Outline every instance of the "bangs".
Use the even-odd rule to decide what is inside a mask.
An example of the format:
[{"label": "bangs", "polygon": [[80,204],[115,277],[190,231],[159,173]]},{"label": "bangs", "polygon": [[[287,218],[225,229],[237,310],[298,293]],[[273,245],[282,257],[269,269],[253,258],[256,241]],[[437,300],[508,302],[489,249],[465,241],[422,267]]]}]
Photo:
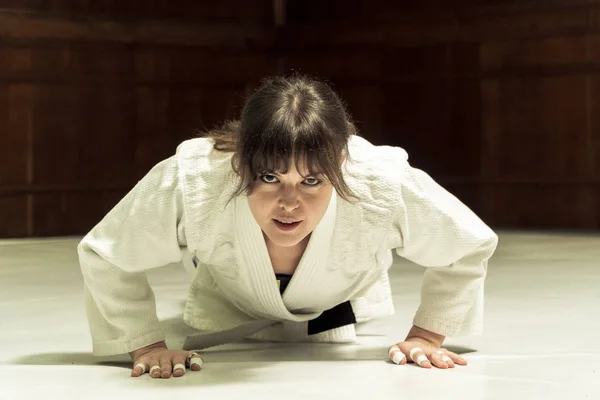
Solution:
[{"label": "bangs", "polygon": [[344,180],[342,162],[349,159],[349,138],[357,132],[340,98],[327,84],[302,76],[276,77],[266,79],[256,91],[246,102],[242,110],[239,124],[229,126],[227,140],[221,140],[219,147],[233,152],[231,163],[233,171],[239,178],[239,187],[234,195],[251,195],[262,174],[285,174],[295,167],[299,174],[305,178],[311,176],[330,183],[345,201],[351,201],[356,198]]},{"label": "bangs", "polygon": [[260,140],[254,141],[258,145],[249,154],[254,155],[248,161],[248,168],[254,179],[265,173],[279,173],[284,174],[289,171],[292,160],[296,169],[303,177],[314,176],[318,175],[331,182],[335,182],[339,173],[341,154],[336,154],[334,143],[330,140],[332,136],[321,130],[317,132],[298,132],[294,134],[281,130],[273,130],[261,136]]}]

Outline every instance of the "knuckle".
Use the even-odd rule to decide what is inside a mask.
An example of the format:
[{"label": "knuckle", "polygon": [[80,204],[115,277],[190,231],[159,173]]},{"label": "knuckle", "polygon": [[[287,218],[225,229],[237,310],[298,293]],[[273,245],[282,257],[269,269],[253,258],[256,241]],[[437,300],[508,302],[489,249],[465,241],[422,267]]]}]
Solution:
[{"label": "knuckle", "polygon": [[160,361],[161,366],[164,365],[170,365],[171,363],[171,359],[169,358],[162,358]]},{"label": "knuckle", "polygon": [[140,356],[142,357],[138,357],[134,362],[135,364],[142,363],[147,363],[149,358],[145,356]]}]

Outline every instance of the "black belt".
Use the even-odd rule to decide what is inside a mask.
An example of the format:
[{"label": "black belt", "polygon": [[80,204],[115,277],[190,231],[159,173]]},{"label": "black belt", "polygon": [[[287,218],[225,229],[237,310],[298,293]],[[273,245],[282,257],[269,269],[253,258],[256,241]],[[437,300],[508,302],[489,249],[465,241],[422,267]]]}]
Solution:
[{"label": "black belt", "polygon": [[[320,333],[340,327],[356,323],[356,318],[349,300],[323,312],[320,316],[313,320],[308,321],[308,335],[312,335]],[[292,277],[291,275],[280,274],[276,274],[276,278],[278,282],[281,294],[283,294],[289,283]]]}]

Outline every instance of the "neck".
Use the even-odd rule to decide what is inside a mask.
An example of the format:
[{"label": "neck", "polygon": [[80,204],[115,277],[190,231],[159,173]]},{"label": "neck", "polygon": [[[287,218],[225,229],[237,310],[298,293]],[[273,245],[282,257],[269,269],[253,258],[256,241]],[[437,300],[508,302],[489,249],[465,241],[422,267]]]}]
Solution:
[{"label": "neck", "polygon": [[288,247],[278,246],[272,242],[265,236],[266,244],[271,261],[271,262],[276,273],[289,274],[293,274],[299,262],[302,257],[310,239],[310,234],[296,245]]}]

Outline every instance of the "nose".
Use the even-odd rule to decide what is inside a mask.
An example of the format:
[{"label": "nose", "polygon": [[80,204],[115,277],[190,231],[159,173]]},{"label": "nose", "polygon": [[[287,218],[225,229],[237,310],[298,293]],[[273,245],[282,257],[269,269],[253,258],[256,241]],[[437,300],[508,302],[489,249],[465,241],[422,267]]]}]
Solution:
[{"label": "nose", "polygon": [[281,195],[279,199],[279,206],[287,212],[295,210],[299,205],[299,200],[298,196],[297,191],[294,187],[283,187]]}]

